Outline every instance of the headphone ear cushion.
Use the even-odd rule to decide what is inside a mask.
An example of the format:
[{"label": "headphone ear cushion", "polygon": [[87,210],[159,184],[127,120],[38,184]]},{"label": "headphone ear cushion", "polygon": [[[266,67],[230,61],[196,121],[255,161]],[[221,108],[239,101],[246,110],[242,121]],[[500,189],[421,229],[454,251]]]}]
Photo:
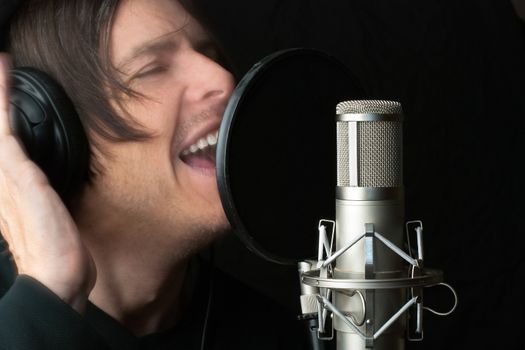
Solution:
[{"label": "headphone ear cushion", "polygon": [[33,68],[18,68],[11,71],[10,116],[11,126],[22,142],[29,156],[46,174],[51,184],[63,199],[67,199],[78,190],[81,185],[87,181],[89,172],[89,144],[81,122],[72,103],[63,89],[50,77],[46,74]]}]

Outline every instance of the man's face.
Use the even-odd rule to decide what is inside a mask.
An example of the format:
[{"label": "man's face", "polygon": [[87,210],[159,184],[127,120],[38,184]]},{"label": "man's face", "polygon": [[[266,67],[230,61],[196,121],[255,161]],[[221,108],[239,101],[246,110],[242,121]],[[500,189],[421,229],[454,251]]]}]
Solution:
[{"label": "man's face", "polygon": [[118,215],[127,221],[123,225],[141,225],[147,238],[165,241],[176,236],[178,245],[185,242],[194,246],[209,242],[216,232],[225,230],[228,226],[220,202],[216,183],[214,147],[216,136],[226,104],[234,87],[234,80],[231,74],[216,62],[217,53],[209,37],[197,21],[175,0],[123,0],[117,10],[111,30],[111,56],[114,66],[121,71],[123,80],[134,90],[146,96],[146,98],[125,98],[124,107],[134,120],[144,127],[153,137],[147,141],[116,143],[99,140],[101,148],[104,152],[98,155],[103,171],[102,175],[96,179],[94,190],[102,201],[108,204],[113,212],[107,215]]}]

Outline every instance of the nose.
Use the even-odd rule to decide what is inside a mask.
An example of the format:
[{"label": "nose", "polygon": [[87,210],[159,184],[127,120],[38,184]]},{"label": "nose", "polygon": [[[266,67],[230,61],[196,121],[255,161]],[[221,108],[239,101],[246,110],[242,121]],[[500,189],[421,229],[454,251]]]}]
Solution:
[{"label": "nose", "polygon": [[187,65],[189,82],[185,95],[187,101],[198,104],[203,103],[226,103],[230,97],[235,86],[234,78],[232,74],[218,63],[206,56],[195,51],[191,56]]}]

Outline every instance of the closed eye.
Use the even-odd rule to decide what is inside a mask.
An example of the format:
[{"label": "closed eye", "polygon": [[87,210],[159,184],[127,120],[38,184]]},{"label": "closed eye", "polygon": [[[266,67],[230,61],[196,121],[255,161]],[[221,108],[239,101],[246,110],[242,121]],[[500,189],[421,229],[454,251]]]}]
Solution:
[{"label": "closed eye", "polygon": [[146,67],[135,75],[132,79],[137,79],[145,77],[157,75],[165,72],[169,70],[169,67],[165,65],[152,65],[154,66],[150,66]]}]

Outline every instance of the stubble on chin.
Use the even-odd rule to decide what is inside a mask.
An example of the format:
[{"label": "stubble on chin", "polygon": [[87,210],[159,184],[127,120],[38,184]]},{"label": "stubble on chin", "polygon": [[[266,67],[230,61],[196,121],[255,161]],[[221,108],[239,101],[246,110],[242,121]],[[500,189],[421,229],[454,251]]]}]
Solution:
[{"label": "stubble on chin", "polygon": [[230,224],[221,210],[221,215],[198,219],[191,225],[181,230],[177,229],[178,233],[174,235],[172,243],[182,249],[182,254],[188,257],[208,248],[215,242],[220,239],[231,233],[232,229]]}]

